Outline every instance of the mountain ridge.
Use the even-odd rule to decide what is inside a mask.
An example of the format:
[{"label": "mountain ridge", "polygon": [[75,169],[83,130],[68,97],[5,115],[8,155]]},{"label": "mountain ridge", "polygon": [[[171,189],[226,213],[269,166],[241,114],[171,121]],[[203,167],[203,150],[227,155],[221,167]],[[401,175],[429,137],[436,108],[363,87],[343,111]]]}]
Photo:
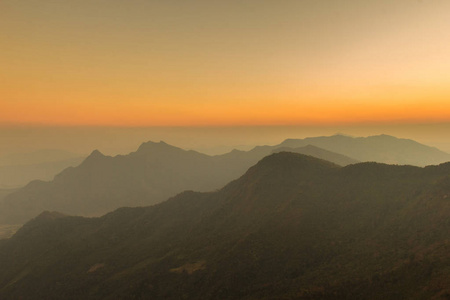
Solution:
[{"label": "mountain ridge", "polygon": [[[186,150],[172,146],[164,142],[145,142],[136,151],[126,155],[106,156],[95,150],[77,167],[70,167],[57,174],[51,182],[36,181],[4,197],[0,202],[0,224],[21,224],[45,210],[55,210],[72,215],[99,216],[121,206],[141,206],[160,202],[184,190],[211,191],[219,189],[228,182],[239,177],[251,166],[267,155],[277,151],[286,150],[308,154],[344,165],[358,162],[351,157],[312,145],[314,140],[327,144],[329,139],[351,139],[355,144],[370,138],[353,139],[349,137],[335,136],[329,137],[310,138],[302,140],[287,140],[279,145],[271,146],[259,146],[250,151],[232,151],[223,155],[211,156],[191,150]],[[391,154],[390,146],[383,150],[388,160],[399,155],[405,151],[401,146],[394,146]],[[290,144],[300,147],[287,149],[280,146]],[[360,147],[350,147],[366,151],[367,145],[363,143]],[[397,138],[389,137],[387,139],[397,141]],[[382,136],[374,139],[386,139]],[[426,145],[420,149],[429,149]],[[377,148],[387,146],[383,144]],[[369,148],[374,148],[371,143]]]},{"label": "mountain ridge", "polygon": [[185,192],[155,206],[135,208],[121,208],[100,218],[67,217],[43,220],[33,231],[20,230],[14,237],[0,244],[0,262],[4,267],[0,272],[0,295],[7,300],[25,296],[28,291],[43,298],[54,297],[94,299],[123,298],[186,299],[278,299],[282,298],[303,299],[397,299],[401,298],[438,299],[449,295],[450,255],[448,239],[450,204],[445,195],[450,194],[449,164],[424,168],[373,163],[364,163],[340,167],[325,161],[295,153],[277,153],[263,159],[239,178],[218,191],[209,193]]},{"label": "mountain ridge", "polygon": [[[442,163],[450,160],[450,154],[440,150],[437,148],[424,145],[410,139],[403,139],[384,134],[366,137],[352,137],[339,134],[331,136],[325,136],[301,139],[287,139],[278,145],[292,148],[304,146],[310,144],[324,149],[351,157],[360,161],[373,161],[391,164],[412,165],[422,166]],[[387,153],[385,149],[390,149],[391,153]]]}]

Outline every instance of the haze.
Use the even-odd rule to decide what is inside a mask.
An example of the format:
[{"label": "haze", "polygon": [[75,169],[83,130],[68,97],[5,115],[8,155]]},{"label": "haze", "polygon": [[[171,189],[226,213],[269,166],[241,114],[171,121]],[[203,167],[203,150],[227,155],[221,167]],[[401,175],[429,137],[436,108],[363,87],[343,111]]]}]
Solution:
[{"label": "haze", "polygon": [[248,150],[257,145],[275,145],[287,138],[301,138],[324,135],[328,136],[338,133],[356,136],[363,136],[387,134],[403,138],[413,139],[421,143],[438,148],[450,153],[450,124],[446,123],[436,124],[359,124],[352,126],[256,126],[234,127],[86,127],[13,126],[0,128],[0,155],[7,155],[13,153],[25,153],[45,149],[58,149],[86,155],[96,148],[106,155],[128,154],[138,148],[141,143],[147,141],[158,141],[162,140],[170,144],[187,149],[193,149],[208,154],[221,154],[235,149]]}]

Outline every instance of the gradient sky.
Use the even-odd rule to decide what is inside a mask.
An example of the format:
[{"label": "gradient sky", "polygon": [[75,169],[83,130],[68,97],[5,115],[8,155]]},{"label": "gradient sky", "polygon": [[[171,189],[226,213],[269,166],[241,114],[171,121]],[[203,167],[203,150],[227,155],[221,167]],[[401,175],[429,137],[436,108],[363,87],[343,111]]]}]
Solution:
[{"label": "gradient sky", "polygon": [[0,125],[34,124],[47,125],[185,126],[275,125],[385,123],[450,122],[450,0],[287,0],[283,1],[251,0],[232,1],[138,0],[1,0],[0,8]]}]

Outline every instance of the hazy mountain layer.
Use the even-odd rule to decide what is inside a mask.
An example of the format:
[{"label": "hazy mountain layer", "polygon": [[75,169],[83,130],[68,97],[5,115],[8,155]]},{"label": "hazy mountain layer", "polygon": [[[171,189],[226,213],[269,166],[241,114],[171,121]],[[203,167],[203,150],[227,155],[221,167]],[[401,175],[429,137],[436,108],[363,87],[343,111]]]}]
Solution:
[{"label": "hazy mountain layer", "polygon": [[[50,182],[33,182],[11,195],[0,201],[0,224],[19,224],[25,222],[45,210],[55,210],[70,214],[89,216],[101,215],[122,206],[138,206],[155,204],[185,190],[208,191],[221,188],[230,181],[239,177],[251,166],[264,156],[269,154],[271,150],[255,153],[235,151],[226,156],[210,156],[193,151],[186,151],[169,145],[163,142],[157,143],[149,142],[141,145],[137,151],[124,156],[108,157],[95,150],[79,167],[65,169]],[[295,150],[338,162],[356,162],[349,158],[316,148],[309,147]]]},{"label": "hazy mountain layer", "polygon": [[423,168],[364,163],[341,167],[325,161],[298,154],[281,152],[265,158],[239,179],[217,192],[205,193],[186,192],[156,206],[141,208],[124,208],[99,218],[67,217],[58,213],[45,213],[28,223],[11,239],[0,242],[0,299],[265,299],[447,299],[450,295],[450,164]]},{"label": "hazy mountain layer", "polygon": [[372,161],[390,164],[412,165],[421,166],[440,164],[444,162],[450,161],[450,154],[443,152],[436,148],[424,145],[409,139],[400,139],[392,136],[384,135],[365,137],[352,137],[341,135],[336,135],[327,137],[316,137],[301,139],[289,139],[277,146],[296,148],[308,145],[313,145],[331,151],[351,157],[360,161]]},{"label": "hazy mountain layer", "polygon": [[30,181],[37,180],[49,181],[53,179],[55,175],[67,168],[79,165],[84,159],[80,157],[78,158],[73,158],[59,161],[55,161],[33,164],[28,164],[8,165],[0,166],[0,188],[9,188],[22,187],[29,183]]},{"label": "hazy mountain layer", "polygon": [[5,197],[10,194],[18,190],[19,189],[4,189],[0,188],[0,201]]},{"label": "hazy mountain layer", "polygon": [[348,157],[344,155],[329,151],[323,149],[312,145],[307,145],[307,146],[295,148],[285,147],[276,148],[272,153],[285,152],[292,152],[301,154],[308,155],[335,163],[341,166],[346,166],[352,164],[359,163],[359,161],[355,159]]},{"label": "hazy mountain layer", "polygon": [[85,157],[68,151],[52,149],[46,149],[27,153],[18,153],[6,155],[0,157],[0,188],[4,189],[22,187],[34,180],[40,180],[47,181],[52,180],[55,175],[68,167],[79,165]]},{"label": "hazy mountain layer", "polygon": [[[220,156],[210,156],[193,151],[187,151],[168,145],[164,142],[156,143],[150,142],[142,144],[137,151],[124,156],[108,157],[95,150],[79,167],[66,169],[55,177],[51,182],[33,182],[16,192],[0,200],[0,224],[19,224],[25,222],[45,210],[55,210],[70,214],[88,216],[97,216],[122,206],[138,206],[155,204],[185,190],[210,191],[221,188],[229,181],[239,177],[252,165],[265,156],[282,149],[311,155],[343,165],[357,163],[356,157],[365,160],[383,161],[393,163],[405,163],[422,158],[419,164],[427,162],[440,162],[448,158],[448,154],[410,140],[397,139],[389,136],[378,136],[366,138],[352,138],[344,136],[310,138],[302,140],[287,140],[279,145],[257,147],[250,151],[234,151]],[[314,144],[333,149],[342,154],[335,153],[308,144]],[[345,151],[355,156],[347,157]]]}]

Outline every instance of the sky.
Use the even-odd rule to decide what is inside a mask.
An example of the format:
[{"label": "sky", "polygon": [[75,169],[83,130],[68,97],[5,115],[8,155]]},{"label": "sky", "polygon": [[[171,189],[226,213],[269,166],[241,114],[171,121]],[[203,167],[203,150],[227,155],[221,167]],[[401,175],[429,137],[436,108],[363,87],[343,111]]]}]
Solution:
[{"label": "sky", "polygon": [[[389,125],[408,126],[412,137],[416,137],[414,127],[423,124],[432,134],[450,122],[450,0],[286,0],[282,1],[256,0],[225,1],[203,0],[170,0],[164,1],[142,0],[1,0],[0,8],[0,126],[8,137],[25,128],[70,128],[74,127],[129,128],[239,128],[259,126],[270,128],[329,128],[330,132],[343,128],[366,128],[375,124],[379,129],[366,132],[378,132]],[[444,144],[445,136],[434,142]]]},{"label": "sky", "polygon": [[1,116],[2,124],[95,125],[133,126],[281,125],[403,121],[407,122],[450,121],[450,2],[445,0],[390,0],[362,1],[358,0],[234,1],[66,0],[54,1],[22,0],[4,0],[0,2]]}]

